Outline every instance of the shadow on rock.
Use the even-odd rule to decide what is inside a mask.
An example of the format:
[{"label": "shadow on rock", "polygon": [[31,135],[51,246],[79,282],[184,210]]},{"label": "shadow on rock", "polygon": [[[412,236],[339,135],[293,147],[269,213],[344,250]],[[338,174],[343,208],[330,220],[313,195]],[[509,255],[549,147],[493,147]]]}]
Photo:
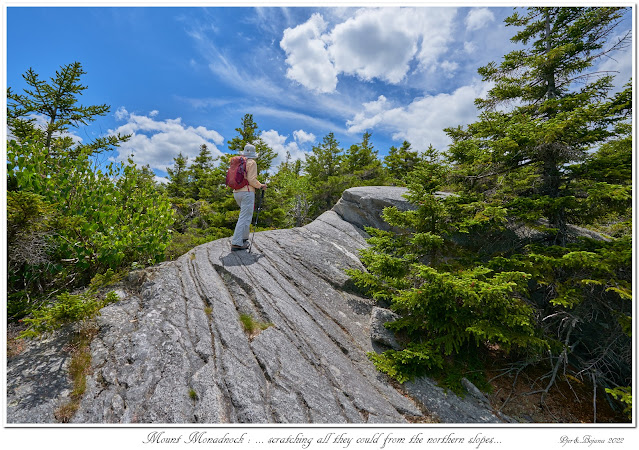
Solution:
[{"label": "shadow on rock", "polygon": [[246,266],[251,265],[255,263],[265,255],[257,253],[250,253],[247,251],[230,251],[228,254],[219,258],[222,263],[224,267],[239,266]]},{"label": "shadow on rock", "polygon": [[26,350],[21,354],[11,358],[7,371],[7,402],[8,423],[55,423],[54,411],[72,388],[71,384],[67,376],[67,369],[71,356],[66,348],[70,341],[73,334],[73,326],[68,326],[43,339],[30,341]]}]

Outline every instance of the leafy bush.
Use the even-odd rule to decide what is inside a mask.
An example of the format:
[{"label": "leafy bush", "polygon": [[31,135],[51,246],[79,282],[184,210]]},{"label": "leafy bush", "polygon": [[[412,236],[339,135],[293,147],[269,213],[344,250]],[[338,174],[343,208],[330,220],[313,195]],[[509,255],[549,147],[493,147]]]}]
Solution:
[{"label": "leafy bush", "polygon": [[[49,293],[84,286],[96,274],[137,264],[148,265],[162,261],[170,238],[170,228],[173,222],[173,213],[169,200],[155,188],[152,172],[145,168],[139,168],[133,164],[110,164],[105,168],[99,168],[86,152],[74,153],[60,149],[54,159],[38,141],[10,141],[7,148],[8,174],[15,189],[8,194],[9,228],[10,232],[9,253],[13,258],[9,270],[9,303],[14,319],[28,312],[34,302],[28,299],[35,297],[47,300]],[[72,310],[80,305],[74,299],[60,298]],[[40,250],[29,253],[40,258],[21,256],[29,248]]]},{"label": "leafy bush", "polygon": [[8,283],[7,314],[10,319],[22,317],[27,314],[36,306],[37,300],[33,296],[41,295],[46,288],[45,280],[50,277],[55,268],[54,262],[49,253],[54,246],[53,225],[56,213],[55,206],[46,201],[42,196],[29,192],[18,192],[8,191],[7,196],[7,253]]}]

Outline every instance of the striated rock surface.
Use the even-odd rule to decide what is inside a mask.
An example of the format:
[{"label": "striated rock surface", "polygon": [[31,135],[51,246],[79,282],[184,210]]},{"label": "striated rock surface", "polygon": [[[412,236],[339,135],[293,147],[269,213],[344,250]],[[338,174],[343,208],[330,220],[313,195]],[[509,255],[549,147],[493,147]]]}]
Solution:
[{"label": "striated rock surface", "polygon": [[73,388],[68,376],[68,369],[71,358],[67,348],[73,330],[69,327],[42,340],[33,340],[25,343],[26,349],[18,355],[8,359],[7,366],[7,423],[50,423],[56,421],[54,415],[57,408],[63,403],[69,400],[69,394]]},{"label": "striated rock surface", "polygon": [[[401,199],[401,188],[369,188],[348,189],[337,206],[305,227],[256,233],[252,252],[231,252],[229,238],[198,246],[175,261],[130,274],[128,286],[117,291],[122,300],[103,309],[98,319],[99,332],[92,344],[92,372],[87,378],[87,389],[72,422],[81,423],[400,423],[427,415],[445,422],[500,422],[488,406],[469,396],[465,400],[444,392],[427,379],[418,380],[401,392],[373,367],[365,353],[379,349],[371,337],[372,301],[359,296],[352,289],[344,268],[362,268],[357,251],[366,246],[362,225],[379,225],[381,208],[391,203],[406,208],[411,207]],[[23,366],[32,356],[30,347],[23,355],[10,359],[8,372],[13,384],[8,393],[8,423],[56,422],[52,415],[36,407],[38,392],[31,389],[28,400],[20,389]],[[68,385],[60,383],[58,397],[64,395]],[[256,324],[254,331],[248,332],[243,322]],[[374,317],[383,318],[393,316],[379,310]],[[50,393],[46,405],[55,403]]]},{"label": "striated rock surface", "polygon": [[[416,406],[379,378],[365,356],[371,349],[368,326],[371,303],[344,291],[345,267],[358,267],[357,250],[364,245],[363,235],[332,212],[327,212],[312,224],[302,228],[261,233],[255,238],[253,252],[231,252],[228,238],[197,247],[174,262],[162,265],[150,272],[139,293],[104,309],[99,319],[101,333],[93,343],[94,371],[75,422],[176,423],[195,422],[302,423],[401,422],[404,414],[422,415]],[[239,315],[249,315],[254,321],[272,325],[253,337],[244,331]]]}]

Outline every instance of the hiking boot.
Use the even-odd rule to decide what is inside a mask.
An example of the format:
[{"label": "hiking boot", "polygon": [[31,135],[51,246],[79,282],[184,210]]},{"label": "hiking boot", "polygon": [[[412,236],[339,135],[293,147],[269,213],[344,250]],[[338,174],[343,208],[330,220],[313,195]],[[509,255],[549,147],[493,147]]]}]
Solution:
[{"label": "hiking boot", "polygon": [[238,250],[244,250],[248,249],[249,245],[248,242],[246,242],[242,245],[231,245],[231,250],[235,251]]}]

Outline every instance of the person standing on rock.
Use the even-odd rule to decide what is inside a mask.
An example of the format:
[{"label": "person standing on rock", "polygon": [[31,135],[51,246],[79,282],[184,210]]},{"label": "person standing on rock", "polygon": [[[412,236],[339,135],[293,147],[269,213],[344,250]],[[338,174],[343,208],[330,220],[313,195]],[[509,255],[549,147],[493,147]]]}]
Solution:
[{"label": "person standing on rock", "polygon": [[247,159],[246,166],[246,179],[249,185],[233,191],[234,198],[240,208],[240,214],[234,232],[231,243],[231,250],[243,250],[248,248],[249,244],[250,226],[253,215],[256,189],[266,189],[267,185],[259,182],[257,178],[257,164],[255,160],[258,156],[255,146],[249,143],[245,145],[244,150],[239,154]]}]

